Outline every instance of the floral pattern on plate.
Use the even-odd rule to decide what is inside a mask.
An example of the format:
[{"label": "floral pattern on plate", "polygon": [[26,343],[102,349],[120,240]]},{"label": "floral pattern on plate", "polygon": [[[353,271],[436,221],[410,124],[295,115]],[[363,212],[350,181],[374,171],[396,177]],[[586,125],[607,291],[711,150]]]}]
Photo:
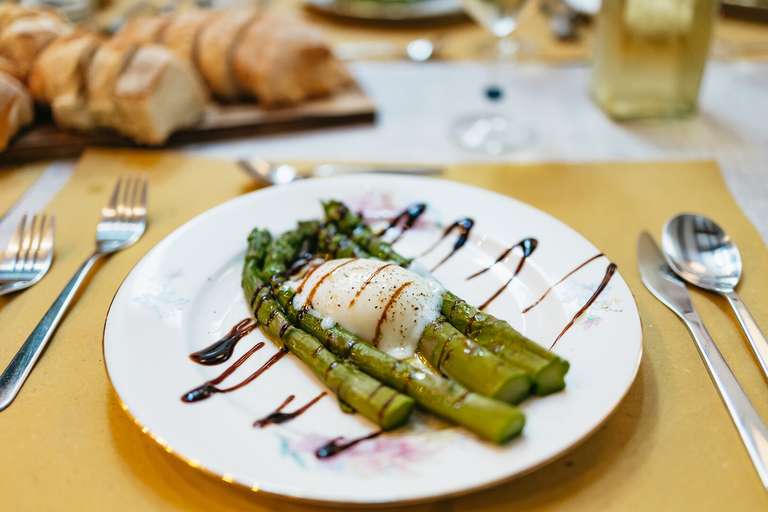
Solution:
[{"label": "floral pattern on plate", "polygon": [[155,311],[160,318],[167,318],[182,310],[189,301],[189,299],[178,297],[175,290],[171,286],[174,280],[184,276],[183,268],[178,268],[165,274],[163,283],[153,282],[152,290],[145,291],[139,295],[133,297],[131,300],[143,308]]}]

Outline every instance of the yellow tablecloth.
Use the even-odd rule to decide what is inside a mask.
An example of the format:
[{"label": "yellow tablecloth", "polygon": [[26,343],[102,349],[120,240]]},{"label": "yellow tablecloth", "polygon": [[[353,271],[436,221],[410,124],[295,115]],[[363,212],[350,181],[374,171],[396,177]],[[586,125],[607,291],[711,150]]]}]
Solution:
[{"label": "yellow tablecloth", "polygon": [[[560,459],[531,474],[489,490],[446,501],[409,507],[404,510],[561,511],[748,511],[768,509],[768,497],[682,323],[643,288],[636,269],[635,248],[639,231],[649,230],[657,237],[663,222],[678,211],[697,211],[717,219],[737,242],[744,259],[744,277],[739,291],[759,323],[768,329],[766,246],[732,199],[714,162],[686,163],[612,163],[573,165],[467,165],[448,168],[444,178],[488,188],[518,198],[564,221],[596,244],[617,266],[636,296],[644,326],[644,356],[636,382],[613,416],[598,432]],[[47,208],[57,216],[56,257],[51,271],[39,284],[17,295],[0,297],[0,366],[5,366],[80,263],[89,254],[99,213],[118,173],[138,170],[150,173],[150,226],[138,244],[105,260],[78,299],[15,402],[0,414],[0,509],[10,511],[154,511],[315,510],[309,506],[284,502],[233,486],[195,470],[168,453],[140,431],[120,406],[106,376],[102,352],[102,329],[111,298],[135,263],[168,233],[204,210],[256,188],[235,164],[160,152],[91,151],[82,158],[73,177]],[[724,355],[763,418],[768,421],[767,385],[724,299],[698,291],[693,298]],[[24,191],[40,167],[0,170],[0,211],[5,211]]]}]

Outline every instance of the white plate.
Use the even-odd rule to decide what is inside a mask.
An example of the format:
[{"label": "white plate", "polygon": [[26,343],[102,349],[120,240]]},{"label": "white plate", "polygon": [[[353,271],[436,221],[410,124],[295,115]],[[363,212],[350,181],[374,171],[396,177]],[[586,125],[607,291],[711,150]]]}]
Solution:
[{"label": "white plate", "polygon": [[[313,451],[335,437],[358,438],[377,429],[363,417],[342,413],[333,397],[328,395],[290,423],[253,429],[253,422],[270,414],[291,394],[297,397],[283,412],[291,412],[318,395],[325,387],[293,356],[288,355],[244,388],[191,404],[179,400],[184,393],[219,375],[230,362],[217,366],[200,366],[187,356],[221,337],[250,314],[239,284],[247,234],[257,225],[278,233],[293,228],[297,220],[321,217],[320,199],[342,199],[356,211],[388,215],[416,202],[428,203],[429,209],[395,246],[405,256],[417,255],[441,237],[443,227],[464,216],[476,220],[469,242],[434,273],[449,290],[479,305],[511,277],[519,262],[517,250],[486,274],[467,282],[466,277],[493,262],[507,248],[530,236],[539,244],[508,288],[487,311],[505,319],[533,340],[549,347],[603,281],[609,261],[602,255],[570,275],[525,315],[520,312],[599,251],[572,229],[540,211],[505,196],[451,182],[430,178],[362,175],[304,181],[263,190],[231,200],[195,218],[164,239],[137,264],[115,296],[105,325],[104,352],[109,377],[128,414],[169,452],[222,479],[275,495],[313,501],[361,504],[430,500],[483,488],[530,471],[558,457],[594,432],[617,407],[636,375],[641,356],[641,324],[633,296],[617,271],[591,306],[560,339],[553,350],[571,362],[566,391],[546,397],[528,399],[522,406],[528,419],[523,435],[502,448],[485,442],[459,428],[419,413],[408,427],[363,443],[334,457],[320,461]],[[267,343],[220,386],[237,384],[266,362],[278,350],[256,330],[239,342],[231,362],[260,341]],[[451,235],[420,261],[430,268],[448,253],[456,238]]]},{"label": "white plate", "polygon": [[429,20],[462,16],[463,12],[460,0],[419,0],[408,2],[400,2],[369,0],[303,0],[306,5],[320,11],[338,16],[363,20],[394,21]]},{"label": "white plate", "polygon": [[565,0],[565,3],[569,5],[573,9],[579,12],[590,15],[597,15],[599,12],[601,4],[601,0]]}]

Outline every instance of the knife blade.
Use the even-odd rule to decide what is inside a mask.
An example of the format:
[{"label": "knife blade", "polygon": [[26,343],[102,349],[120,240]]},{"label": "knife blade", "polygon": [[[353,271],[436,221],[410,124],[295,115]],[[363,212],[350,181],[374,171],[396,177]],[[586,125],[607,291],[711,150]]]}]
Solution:
[{"label": "knife blade", "polygon": [[52,163],[22,196],[8,211],[0,216],[0,250],[5,247],[11,238],[24,214],[42,211],[45,207],[56,195],[68,181],[74,170],[74,161],[58,161]]},{"label": "knife blade", "polygon": [[325,164],[316,166],[301,174],[296,167],[288,164],[274,164],[260,158],[240,159],[237,164],[249,175],[265,185],[285,185],[309,177],[325,177],[363,173],[421,175],[427,176],[442,174],[442,168],[396,167],[364,166],[340,164]]},{"label": "knife blade", "polygon": [[686,285],[677,277],[668,265],[656,243],[646,231],[639,236],[637,251],[638,265],[642,281],[651,293],[680,317],[694,338],[697,348],[718,391],[732,418],[764,487],[768,491],[768,429],[755,410],[709,334],[692,301]]},{"label": "knife blade", "polygon": [[314,177],[325,177],[337,175],[362,173],[385,174],[399,174],[429,176],[442,174],[442,169],[438,168],[398,167],[357,166],[353,165],[329,164],[323,164],[315,167],[310,170],[310,175]]}]

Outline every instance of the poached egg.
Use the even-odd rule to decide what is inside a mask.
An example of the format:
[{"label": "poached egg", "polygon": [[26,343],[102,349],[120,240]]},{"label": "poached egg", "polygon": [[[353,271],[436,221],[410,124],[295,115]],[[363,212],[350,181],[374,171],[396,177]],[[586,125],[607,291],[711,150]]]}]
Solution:
[{"label": "poached egg", "polygon": [[392,356],[401,359],[412,356],[415,352],[425,327],[440,316],[443,290],[438,281],[391,263],[370,259],[337,259],[325,262],[309,270],[302,279],[294,282],[295,294],[292,305],[298,310],[309,307],[310,313],[323,317],[323,327],[329,328],[337,324]]}]

